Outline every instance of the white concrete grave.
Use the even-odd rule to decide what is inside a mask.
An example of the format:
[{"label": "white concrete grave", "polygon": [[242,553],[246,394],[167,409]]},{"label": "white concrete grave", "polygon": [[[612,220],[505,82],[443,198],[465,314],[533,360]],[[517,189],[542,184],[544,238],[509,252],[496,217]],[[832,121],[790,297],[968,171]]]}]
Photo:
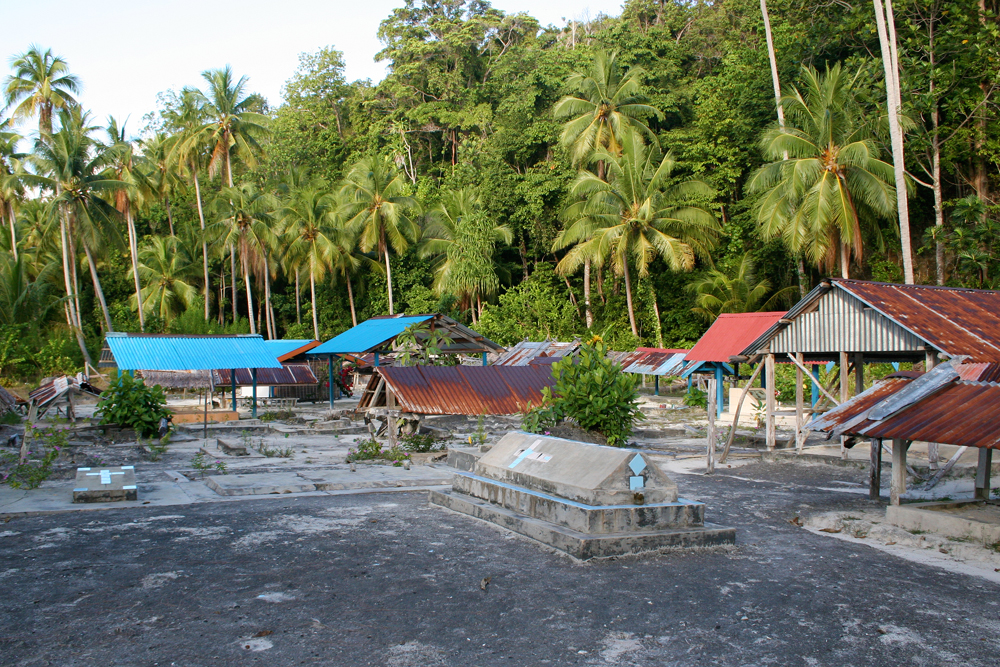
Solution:
[{"label": "white concrete grave", "polygon": [[77,469],[76,482],[73,492],[73,503],[126,501],[137,499],[137,487],[135,477],[134,466],[124,466],[98,467],[93,468],[83,467]]}]

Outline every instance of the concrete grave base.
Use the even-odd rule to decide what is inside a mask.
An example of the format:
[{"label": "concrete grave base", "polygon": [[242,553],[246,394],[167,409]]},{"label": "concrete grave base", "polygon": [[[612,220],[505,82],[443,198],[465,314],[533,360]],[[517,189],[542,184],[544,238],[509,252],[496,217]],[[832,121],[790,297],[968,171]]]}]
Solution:
[{"label": "concrete grave base", "polygon": [[581,560],[647,552],[667,548],[716,546],[735,543],[735,529],[722,527],[711,523],[675,529],[640,532],[589,534],[520,514],[489,502],[452,491],[430,491],[430,503],[491,523],[547,545]]},{"label": "concrete grave base", "polygon": [[208,477],[206,483],[208,487],[220,495],[227,496],[261,495],[308,492],[317,490],[315,484],[294,473],[272,473],[240,474]]},{"label": "concrete grave base", "polygon": [[916,530],[961,539],[970,539],[987,544],[995,544],[1000,542],[1000,504],[983,500],[967,500],[963,501],[927,502],[886,507],[886,520],[891,524],[907,530]]},{"label": "concrete grave base", "polygon": [[78,468],[73,493],[73,503],[82,503],[128,501],[137,499],[137,489],[134,471],[134,466],[113,466],[98,468]]}]

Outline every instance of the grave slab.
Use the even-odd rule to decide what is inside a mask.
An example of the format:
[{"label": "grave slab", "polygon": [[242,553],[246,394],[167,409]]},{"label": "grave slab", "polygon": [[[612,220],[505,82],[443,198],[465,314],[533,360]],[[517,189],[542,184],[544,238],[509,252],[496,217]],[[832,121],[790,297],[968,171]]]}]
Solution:
[{"label": "grave slab", "polygon": [[221,496],[228,496],[262,495],[309,492],[317,490],[315,484],[292,472],[276,472],[274,473],[265,473],[222,475],[211,476],[207,478],[206,485]]},{"label": "grave slab", "polygon": [[452,480],[452,471],[426,466],[411,466],[410,471],[400,467],[378,465],[358,466],[357,471],[352,473],[349,468],[299,472],[300,476],[314,483],[317,490],[324,491],[332,491],[374,488],[399,488],[433,486],[450,484]]},{"label": "grave slab", "polygon": [[134,465],[93,468],[87,467],[78,468],[73,493],[73,503],[79,503],[127,501],[137,499],[137,488],[134,470]]}]

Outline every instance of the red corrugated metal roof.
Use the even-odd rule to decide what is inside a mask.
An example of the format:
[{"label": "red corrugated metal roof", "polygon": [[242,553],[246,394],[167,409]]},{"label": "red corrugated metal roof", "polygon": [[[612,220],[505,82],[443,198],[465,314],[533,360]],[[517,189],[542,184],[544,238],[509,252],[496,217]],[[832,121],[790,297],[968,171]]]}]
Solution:
[{"label": "red corrugated metal roof", "polygon": [[[935,392],[910,404],[882,420],[872,420],[867,418],[873,408],[912,384],[921,382],[923,375],[915,379],[896,376],[880,381],[870,389],[819,417],[808,426],[810,430],[867,438],[902,439],[965,446],[996,448],[1000,443],[1000,387],[997,383],[954,380]],[[955,370],[962,376],[969,372],[958,365]]]},{"label": "red corrugated metal roof", "polygon": [[418,414],[463,415],[503,415],[516,414],[527,408],[528,404],[540,405],[543,399],[541,389],[554,384],[550,366],[499,367],[455,366],[451,367],[431,366],[379,367],[374,374],[358,408],[363,409],[385,405],[384,394],[376,396],[374,392],[381,378],[389,385],[401,410]]},{"label": "red corrugated metal roof", "polygon": [[779,320],[786,312],[764,312],[720,315],[708,330],[686,356],[686,361],[717,362],[729,362],[730,357],[739,355],[743,350]]},{"label": "red corrugated metal roof", "polygon": [[1000,291],[967,289],[935,286],[893,284],[832,278],[831,283],[862,300],[943,352],[952,356],[965,355],[975,362],[1000,362]]}]

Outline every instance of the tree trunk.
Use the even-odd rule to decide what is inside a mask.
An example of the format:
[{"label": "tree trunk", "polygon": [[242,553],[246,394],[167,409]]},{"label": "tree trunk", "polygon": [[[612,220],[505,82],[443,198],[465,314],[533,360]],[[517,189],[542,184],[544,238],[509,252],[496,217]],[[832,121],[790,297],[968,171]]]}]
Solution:
[{"label": "tree trunk", "polygon": [[[210,314],[210,278],[207,251],[206,227],[196,165],[192,162],[192,171],[196,194],[196,200],[199,217],[202,240],[204,280],[204,320],[208,321]],[[220,302],[220,311],[221,309],[221,300]]]},{"label": "tree trunk", "polygon": [[593,318],[591,309],[590,292],[591,294],[590,283],[591,263],[589,259],[586,259],[584,266],[584,292],[585,314],[586,325],[588,329],[592,327],[593,323]]},{"label": "tree trunk", "polygon": [[241,266],[243,270],[247,298],[248,316],[250,324],[251,334],[256,334],[257,332],[256,319],[253,311],[252,290],[249,273],[249,269],[245,258],[241,258]]},{"label": "tree trunk", "polygon": [[349,298],[349,301],[352,318],[352,326],[357,326],[358,323],[355,310],[355,306],[352,287],[350,278],[348,275],[346,279]]},{"label": "tree trunk", "polygon": [[634,336],[638,337],[638,333],[637,328],[633,305],[631,285],[630,280],[630,276],[627,257],[623,257],[623,272],[625,281],[627,304],[631,330]]},{"label": "tree trunk", "polygon": [[383,248],[385,260],[387,276],[388,306],[390,315],[394,315],[393,290],[392,285],[391,268],[388,250],[388,246],[383,243]]},{"label": "tree trunk", "polygon": [[[68,233],[65,213],[60,205],[60,230],[64,279],[67,296],[67,313],[71,329],[75,335],[83,357],[86,363],[93,366],[82,332],[80,320],[78,314],[75,310],[69,266],[69,260]],[[61,189],[57,188],[58,197]]]},{"label": "tree trunk", "polygon": [[914,279],[905,174],[903,147],[903,138],[898,116],[901,105],[901,99],[895,29],[891,0],[885,0],[884,12],[881,0],[873,0],[885,74],[887,97],[887,107],[895,177],[895,182],[905,283],[913,285]]},{"label": "tree trunk", "polygon": [[[944,245],[942,238],[944,221],[943,208],[943,199],[941,179],[941,166],[940,162],[941,152],[939,130],[939,112],[937,101],[933,100],[934,107],[931,115],[932,123],[932,181],[934,200],[935,228],[937,232],[935,241],[936,285],[944,285],[945,279],[945,268]],[[933,79],[931,85],[931,96],[933,99]]]},{"label": "tree trunk", "polygon": [[94,288],[100,304],[104,318],[107,332],[112,332],[114,331],[106,301],[96,268],[96,266],[90,248],[84,244],[86,254]]},{"label": "tree trunk", "polygon": [[804,298],[808,292],[807,279],[803,257],[799,256],[796,263],[798,281],[800,294],[800,298]]},{"label": "tree trunk", "polygon": [[[236,269],[235,246],[230,246],[231,290],[231,295],[233,318],[234,323],[238,317],[237,306],[237,286]],[[248,311],[248,319],[253,319],[252,311]]]},{"label": "tree trunk", "polygon": [[218,311],[219,317],[219,322],[220,326],[225,326],[224,319],[224,307],[223,307],[225,296],[226,287],[225,280],[225,269],[224,264],[220,267],[219,300],[219,307]]},{"label": "tree trunk", "polygon": [[73,298],[75,302],[78,325],[82,328],[82,309],[81,304],[77,262],[78,254],[75,243],[75,230],[73,226],[73,220],[71,216],[68,232],[71,264],[72,269],[71,273],[73,288]]},{"label": "tree trunk", "polygon": [[226,140],[227,142],[225,150],[227,177],[228,186],[231,188],[233,187],[233,182],[231,160],[231,156],[230,151],[228,145],[228,134],[227,132]]},{"label": "tree trunk", "polygon": [[296,269],[295,274],[295,288],[296,310],[296,322],[299,326],[301,323],[300,300],[300,273],[298,269]]},{"label": "tree trunk", "polygon": [[760,4],[765,30],[765,34],[771,73],[779,127],[783,129],[785,126],[785,122],[781,97],[780,83],[776,60],[776,55],[774,46],[766,0],[760,0]]},{"label": "tree trunk", "polygon": [[845,279],[849,278],[850,249],[845,242],[840,242],[841,277]]},{"label": "tree trunk", "polygon": [[168,224],[170,236],[175,236],[172,214],[169,197],[169,195],[164,195],[166,211],[168,218]]},{"label": "tree trunk", "polygon": [[[312,315],[314,334],[314,339],[319,341],[317,306],[315,288],[315,262],[314,258],[310,258],[310,281],[311,297]],[[353,306],[352,308],[352,317],[353,315]]]},{"label": "tree trunk", "polygon": [[141,287],[138,269],[138,253],[137,246],[136,231],[132,217],[130,206],[126,203],[126,220],[129,237],[130,248],[134,282],[136,293],[140,328],[144,333],[144,314],[142,306]]},{"label": "tree trunk", "polygon": [[655,320],[654,321],[658,344],[661,349],[664,348],[664,343],[662,333],[662,327],[655,289],[650,284],[650,290]]},{"label": "tree trunk", "polygon": [[8,220],[10,228],[11,236],[12,255],[15,262],[18,260],[18,251],[16,233],[16,220],[15,213],[12,202],[8,202]]}]

